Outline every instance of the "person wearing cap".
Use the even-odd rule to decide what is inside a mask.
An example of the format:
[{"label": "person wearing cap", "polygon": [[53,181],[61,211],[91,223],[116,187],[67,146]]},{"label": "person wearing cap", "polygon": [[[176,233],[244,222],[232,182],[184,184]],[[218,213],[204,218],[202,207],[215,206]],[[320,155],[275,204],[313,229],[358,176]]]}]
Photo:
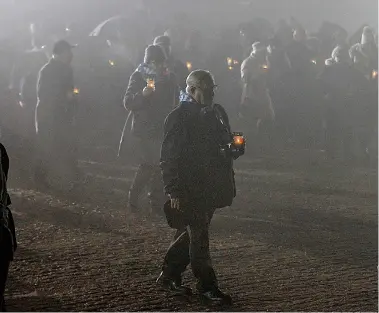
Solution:
[{"label": "person wearing cap", "polygon": [[78,177],[78,171],[76,155],[76,146],[75,139],[78,135],[75,131],[75,125],[74,120],[77,107],[77,97],[76,90],[73,79],[73,71],[71,64],[73,58],[72,47],[67,41],[62,40],[55,43],[52,57],[49,61],[40,71],[37,86],[37,90],[38,100],[35,115],[35,122],[37,138],[37,161],[35,175],[35,181],[45,187],[49,186],[63,190],[72,189],[77,181]]},{"label": "person wearing cap", "polygon": [[368,102],[363,100],[368,87],[368,83],[363,74],[353,67],[349,55],[349,49],[345,46],[338,46],[333,49],[331,57],[318,79],[324,96],[324,103],[323,118],[325,126],[325,149],[327,158],[332,160],[340,156],[346,161],[351,161],[354,155],[352,148],[354,139],[353,136],[355,127],[359,126],[359,121],[365,124],[370,116],[365,116],[365,108]]},{"label": "person wearing cap", "polygon": [[191,289],[182,285],[182,275],[189,264],[197,281],[197,288],[202,298],[212,302],[231,303],[231,298],[219,290],[216,276],[212,266],[209,248],[209,225],[216,209],[231,205],[236,194],[233,166],[233,155],[222,148],[233,141],[227,114],[222,106],[213,102],[216,85],[212,74],[204,70],[195,70],[188,75],[186,91],[181,93],[179,106],[169,114],[165,121],[164,132],[164,138],[161,150],[161,166],[165,191],[170,199],[165,206],[166,217],[170,221],[166,209],[167,205],[181,216],[182,222],[173,227],[177,229],[173,242],[170,246],[164,258],[161,273],[157,280],[157,285],[180,295],[192,293]]},{"label": "person wearing cap", "polygon": [[[259,42],[255,42],[252,46],[252,51],[249,57],[242,62],[241,67],[241,80],[243,85],[241,101],[241,108],[240,115],[246,122],[245,127],[252,128],[250,123],[255,122],[258,131],[264,124],[271,124],[274,120],[275,116],[267,83],[267,77],[269,69],[267,59],[267,49],[265,45]],[[253,129],[247,129],[244,131],[256,131]]]},{"label": "person wearing cap", "polygon": [[179,60],[174,57],[172,53],[171,40],[169,36],[168,36],[162,35],[164,36],[159,36],[154,39],[154,43],[152,44],[160,46],[165,54],[167,67],[171,71],[176,75],[178,83],[181,89],[185,89],[186,85],[185,82],[188,75],[188,70],[186,66]]},{"label": "person wearing cap", "polygon": [[154,45],[150,45],[145,49],[144,63],[140,64],[131,76],[124,98],[124,106],[132,115],[132,134],[135,138],[135,144],[138,151],[140,165],[137,171],[129,192],[128,206],[129,210],[136,213],[140,210],[138,201],[141,194],[146,186],[148,188],[151,210],[154,215],[161,215],[163,204],[165,200],[159,165],[159,155],[162,139],[163,126],[165,118],[172,109],[177,105],[178,89],[175,74],[168,71],[165,65],[166,57],[161,47]]}]

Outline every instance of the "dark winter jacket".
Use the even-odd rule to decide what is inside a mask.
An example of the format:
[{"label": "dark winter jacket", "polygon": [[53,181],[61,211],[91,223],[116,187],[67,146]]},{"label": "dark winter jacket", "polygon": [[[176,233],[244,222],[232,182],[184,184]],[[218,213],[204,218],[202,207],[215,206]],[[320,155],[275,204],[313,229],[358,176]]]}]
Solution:
[{"label": "dark winter jacket", "polygon": [[147,83],[140,72],[135,71],[130,78],[126,93],[124,97],[124,104],[125,108],[131,111],[133,115],[132,130],[132,134],[143,139],[154,139],[161,140],[163,131],[164,120],[169,113],[174,108],[177,103],[178,95],[178,88],[176,82],[175,74],[166,74],[169,76],[164,79],[155,81],[155,92],[149,97],[144,97],[142,94],[143,89],[147,86]]},{"label": "dark winter jacket", "polygon": [[47,132],[52,130],[56,125],[58,123],[69,124],[73,119],[76,108],[76,102],[75,98],[69,98],[68,94],[74,90],[73,71],[71,67],[55,59],[51,59],[40,71],[37,86],[38,101],[36,111],[36,123],[37,129],[43,129]]},{"label": "dark winter jacket", "polygon": [[222,147],[231,142],[232,138],[227,114],[221,106],[216,104],[213,108],[205,108],[194,102],[181,102],[177,108],[165,120],[164,137],[161,152],[161,166],[166,193],[176,198],[210,208],[219,208],[231,205],[235,194],[235,186],[233,166],[233,160],[231,156],[222,152]]}]

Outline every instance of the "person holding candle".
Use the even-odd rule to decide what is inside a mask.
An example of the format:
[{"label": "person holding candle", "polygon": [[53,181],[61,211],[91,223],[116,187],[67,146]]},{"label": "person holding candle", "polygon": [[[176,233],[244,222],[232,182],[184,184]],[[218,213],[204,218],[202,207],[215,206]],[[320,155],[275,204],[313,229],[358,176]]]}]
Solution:
[{"label": "person holding candle", "polygon": [[162,142],[162,136],[164,120],[167,115],[177,104],[178,87],[176,81],[176,76],[167,69],[165,65],[166,57],[161,47],[155,45],[151,45],[146,48],[145,52],[144,63],[140,64],[134,73],[131,75],[124,99],[124,106],[129,111],[132,116],[132,134],[136,140],[135,143],[139,153],[139,166],[133,182],[129,191],[128,207],[131,212],[139,212],[139,198],[146,185],[148,189],[151,211],[155,215],[161,215],[163,204],[165,199],[163,191],[163,185],[159,165],[159,160],[160,146]]},{"label": "person holding candle", "polygon": [[222,106],[213,102],[216,85],[212,74],[204,70],[195,70],[188,76],[186,91],[181,93],[179,106],[169,114],[165,121],[164,136],[161,151],[161,166],[166,193],[170,198],[166,203],[164,208],[168,224],[173,228],[177,229],[173,242],[170,246],[164,258],[161,274],[157,280],[159,286],[176,294],[185,295],[191,294],[191,289],[182,285],[182,274],[190,263],[194,275],[198,281],[197,288],[202,298],[206,301],[230,304],[231,298],[219,289],[216,276],[212,266],[209,248],[209,225],[216,209],[231,205],[236,194],[233,165],[233,160],[244,154],[244,139],[242,133],[231,133],[228,115]]},{"label": "person holding candle", "polygon": [[38,100],[35,113],[36,138],[37,146],[36,156],[35,181],[40,187],[51,187],[61,190],[71,190],[78,184],[80,175],[77,162],[77,145],[76,140],[78,136],[75,125],[75,119],[79,89],[74,85],[72,63],[73,55],[72,50],[73,46],[63,39],[54,44],[52,59],[40,70],[38,79],[37,88]]}]

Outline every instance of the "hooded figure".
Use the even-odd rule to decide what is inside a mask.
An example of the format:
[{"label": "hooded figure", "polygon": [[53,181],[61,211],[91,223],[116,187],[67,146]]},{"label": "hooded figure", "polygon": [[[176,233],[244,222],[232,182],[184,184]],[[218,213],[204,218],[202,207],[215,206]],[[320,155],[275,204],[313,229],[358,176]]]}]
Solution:
[{"label": "hooded figure", "polygon": [[[159,156],[162,139],[164,120],[169,113],[177,104],[178,89],[175,75],[167,70],[165,63],[166,59],[165,55],[161,47],[155,45],[151,45],[146,48],[145,52],[144,63],[140,64],[130,78],[129,83],[124,98],[124,106],[130,112],[128,117],[132,116],[132,134],[135,138],[136,144],[139,154],[139,167],[129,192],[128,206],[130,210],[136,212],[139,206],[138,201],[143,190],[148,186],[149,195],[151,206],[151,211],[156,214],[160,214],[164,201],[163,186],[159,166]],[[123,144],[124,132],[127,130],[125,126],[121,140],[120,149]]]},{"label": "hooded figure", "polygon": [[185,88],[185,81],[188,74],[188,70],[184,64],[179,60],[174,58],[172,51],[171,40],[169,36],[159,36],[154,39],[154,43],[153,44],[158,46],[162,48],[166,58],[166,63],[169,70],[173,73],[174,73],[178,81],[178,85],[183,89]]},{"label": "hooded figure", "polygon": [[373,30],[367,26],[363,28],[361,42],[355,44],[350,48],[349,53],[352,60],[357,69],[363,72],[366,76],[370,77],[373,71],[378,69],[378,48],[375,41],[375,36]]}]

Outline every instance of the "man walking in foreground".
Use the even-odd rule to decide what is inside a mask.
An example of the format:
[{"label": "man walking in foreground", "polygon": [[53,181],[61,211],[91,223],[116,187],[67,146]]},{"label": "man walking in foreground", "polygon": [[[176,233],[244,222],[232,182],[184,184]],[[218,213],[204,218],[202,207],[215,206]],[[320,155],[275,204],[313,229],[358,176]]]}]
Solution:
[{"label": "man walking in foreground", "polygon": [[213,103],[215,84],[213,76],[209,71],[197,70],[188,75],[186,91],[181,94],[179,106],[168,116],[165,123],[164,136],[161,153],[161,166],[166,193],[170,198],[170,202],[165,204],[165,212],[170,225],[177,230],[174,240],[165,256],[161,274],[156,282],[161,286],[178,294],[191,294],[191,289],[181,285],[181,275],[190,263],[193,273],[197,280],[197,289],[203,299],[213,302],[231,303],[231,298],[219,290],[215,273],[211,264],[209,245],[209,224],[216,209],[231,205],[236,193],[233,166],[233,160],[244,152],[234,147],[227,114],[221,105]]}]

